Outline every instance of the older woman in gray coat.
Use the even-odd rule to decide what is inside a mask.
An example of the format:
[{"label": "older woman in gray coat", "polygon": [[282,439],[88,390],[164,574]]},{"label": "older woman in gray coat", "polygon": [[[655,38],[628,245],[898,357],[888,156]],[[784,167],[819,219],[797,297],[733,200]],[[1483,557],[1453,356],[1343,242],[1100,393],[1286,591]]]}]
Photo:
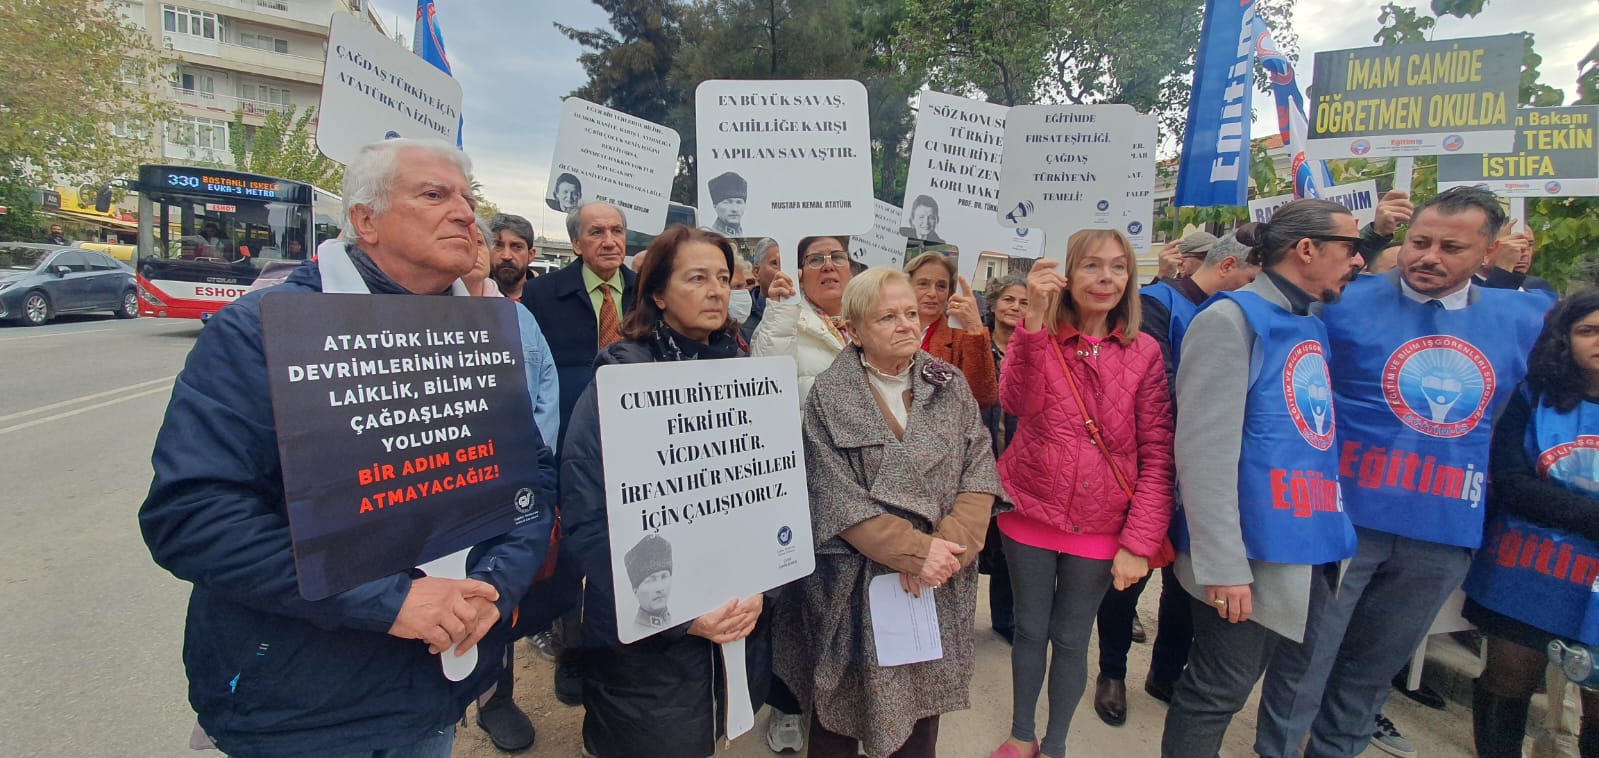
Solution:
[{"label": "older woman in gray coat", "polygon": [[[975,563],[983,542],[992,503],[1002,490],[995,471],[990,439],[970,390],[959,370],[920,351],[920,325],[915,297],[905,274],[889,269],[872,269],[852,279],[844,292],[843,313],[852,343],[817,379],[805,404],[804,434],[816,548],[817,570],[780,604],[773,632],[778,636],[776,669],[812,715],[810,757],[851,758],[862,747],[868,756],[907,758],[934,755],[939,715],[969,707],[968,688],[973,671],[973,623],[977,586]],[[889,667],[878,664],[868,603],[868,584],[882,575],[897,575],[900,588],[917,595],[933,591],[942,643],[942,659]]]}]

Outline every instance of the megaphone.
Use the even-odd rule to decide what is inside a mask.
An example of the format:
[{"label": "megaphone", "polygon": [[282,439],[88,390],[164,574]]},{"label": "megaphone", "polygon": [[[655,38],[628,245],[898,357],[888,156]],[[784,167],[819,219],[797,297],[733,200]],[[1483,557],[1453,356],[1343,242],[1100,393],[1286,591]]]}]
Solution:
[{"label": "megaphone", "polygon": [[1034,209],[1034,204],[1030,201],[1023,201],[1017,203],[1016,207],[1006,215],[1006,219],[1015,224],[1020,223],[1020,220],[1026,218]]}]

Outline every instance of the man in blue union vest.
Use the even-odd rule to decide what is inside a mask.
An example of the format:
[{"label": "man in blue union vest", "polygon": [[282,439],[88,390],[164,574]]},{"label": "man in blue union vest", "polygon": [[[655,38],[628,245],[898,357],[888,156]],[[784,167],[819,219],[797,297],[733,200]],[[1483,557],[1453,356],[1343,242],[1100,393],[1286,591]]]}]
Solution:
[{"label": "man in blue union vest", "polygon": [[[1161,348],[1169,385],[1174,391],[1179,339],[1201,307],[1214,293],[1235,290],[1252,282],[1260,272],[1261,266],[1247,262],[1250,249],[1230,234],[1211,244],[1200,268],[1185,278],[1164,277],[1139,289],[1143,314],[1140,330],[1152,337]],[[1144,684],[1147,694],[1169,704],[1177,682],[1186,665],[1192,638],[1192,623],[1188,598],[1169,566],[1161,569],[1162,581],[1158,615],[1157,636],[1152,647],[1151,665]],[[1107,710],[1126,718],[1125,677],[1117,678],[1106,672],[1125,672],[1125,657],[1133,637],[1101,633],[1101,678],[1096,682],[1095,711]],[[1148,581],[1148,577],[1125,590],[1108,592],[1098,614],[1101,630],[1136,619],[1136,606]]]},{"label": "man in blue union vest", "polygon": [[1218,294],[1196,315],[1183,337],[1176,382],[1178,412],[1175,439],[1178,484],[1185,508],[1174,539],[1178,552],[1173,571],[1191,598],[1194,638],[1189,660],[1171,700],[1162,743],[1162,758],[1215,758],[1229,724],[1277,653],[1301,640],[1307,625],[1330,603],[1338,562],[1356,553],[1355,533],[1343,509],[1339,489],[1335,410],[1327,364],[1327,325],[1310,313],[1312,306],[1334,300],[1362,266],[1356,222],[1347,209],[1330,201],[1307,199],[1286,204],[1268,224],[1242,226],[1236,237],[1252,248],[1248,262],[1264,266],[1264,274],[1239,291]]},{"label": "man in blue union vest", "polygon": [[1254,281],[1261,269],[1258,265],[1247,262],[1249,249],[1230,234],[1218,240],[1208,248],[1201,267],[1188,277],[1176,278],[1164,277],[1139,289],[1143,314],[1141,330],[1150,335],[1162,348],[1169,384],[1175,389],[1175,373],[1178,356],[1174,338],[1179,337],[1205,302],[1215,293],[1235,290]]},{"label": "man in blue union vest", "polygon": [[1431,198],[1414,216],[1394,271],[1356,280],[1338,304],[1323,311],[1331,342],[1334,401],[1339,414],[1338,470],[1350,518],[1356,527],[1360,545],[1325,616],[1308,631],[1304,645],[1286,653],[1265,679],[1255,749],[1264,758],[1297,755],[1307,729],[1311,734],[1304,756],[1349,758],[1365,750],[1392,679],[1415,652],[1443,603],[1465,578],[1472,551],[1482,544],[1484,500],[1492,419],[1526,373],[1526,357],[1541,328],[1542,315],[1552,302],[1546,295],[1479,288],[1470,280],[1494,249],[1506,216],[1493,194],[1477,188],[1455,188]]}]

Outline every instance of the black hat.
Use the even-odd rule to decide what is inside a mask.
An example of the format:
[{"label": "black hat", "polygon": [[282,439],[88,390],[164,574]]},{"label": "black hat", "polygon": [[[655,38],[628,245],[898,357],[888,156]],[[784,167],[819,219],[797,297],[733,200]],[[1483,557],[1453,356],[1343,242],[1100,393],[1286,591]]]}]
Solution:
[{"label": "black hat", "polygon": [[625,554],[624,563],[632,586],[635,590],[648,576],[661,571],[672,572],[672,549],[670,543],[658,535],[651,534],[646,536]]},{"label": "black hat", "polygon": [[747,199],[747,183],[744,178],[734,172],[727,172],[709,180],[708,187],[713,203],[714,204],[730,198]]}]

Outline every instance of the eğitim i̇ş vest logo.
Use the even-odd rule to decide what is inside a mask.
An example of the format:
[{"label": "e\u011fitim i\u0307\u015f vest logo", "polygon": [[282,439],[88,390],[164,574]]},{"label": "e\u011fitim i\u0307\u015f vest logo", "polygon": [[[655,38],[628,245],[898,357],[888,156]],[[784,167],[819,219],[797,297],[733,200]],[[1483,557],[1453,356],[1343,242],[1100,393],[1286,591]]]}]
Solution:
[{"label": "e\u011fitim i\u0307\u015f vest logo", "polygon": [[1433,437],[1454,438],[1469,434],[1483,418],[1496,388],[1495,373],[1486,356],[1474,346],[1464,340],[1444,335],[1432,335],[1408,341],[1395,350],[1384,367],[1382,385],[1385,400],[1396,417],[1411,428]]},{"label": "e\u011fitim i\u0307\u015f vest logo", "polygon": [[1541,478],[1561,482],[1573,488],[1599,496],[1599,436],[1581,435],[1575,441],[1564,443],[1543,452],[1537,460],[1537,471]]},{"label": "e\u011fitim i\u0307\u015f vest logo", "polygon": [[1283,389],[1288,411],[1302,437],[1315,449],[1325,451],[1331,447],[1335,428],[1331,394],[1330,378],[1321,343],[1313,340],[1307,340],[1298,344],[1290,351],[1284,370]]}]

